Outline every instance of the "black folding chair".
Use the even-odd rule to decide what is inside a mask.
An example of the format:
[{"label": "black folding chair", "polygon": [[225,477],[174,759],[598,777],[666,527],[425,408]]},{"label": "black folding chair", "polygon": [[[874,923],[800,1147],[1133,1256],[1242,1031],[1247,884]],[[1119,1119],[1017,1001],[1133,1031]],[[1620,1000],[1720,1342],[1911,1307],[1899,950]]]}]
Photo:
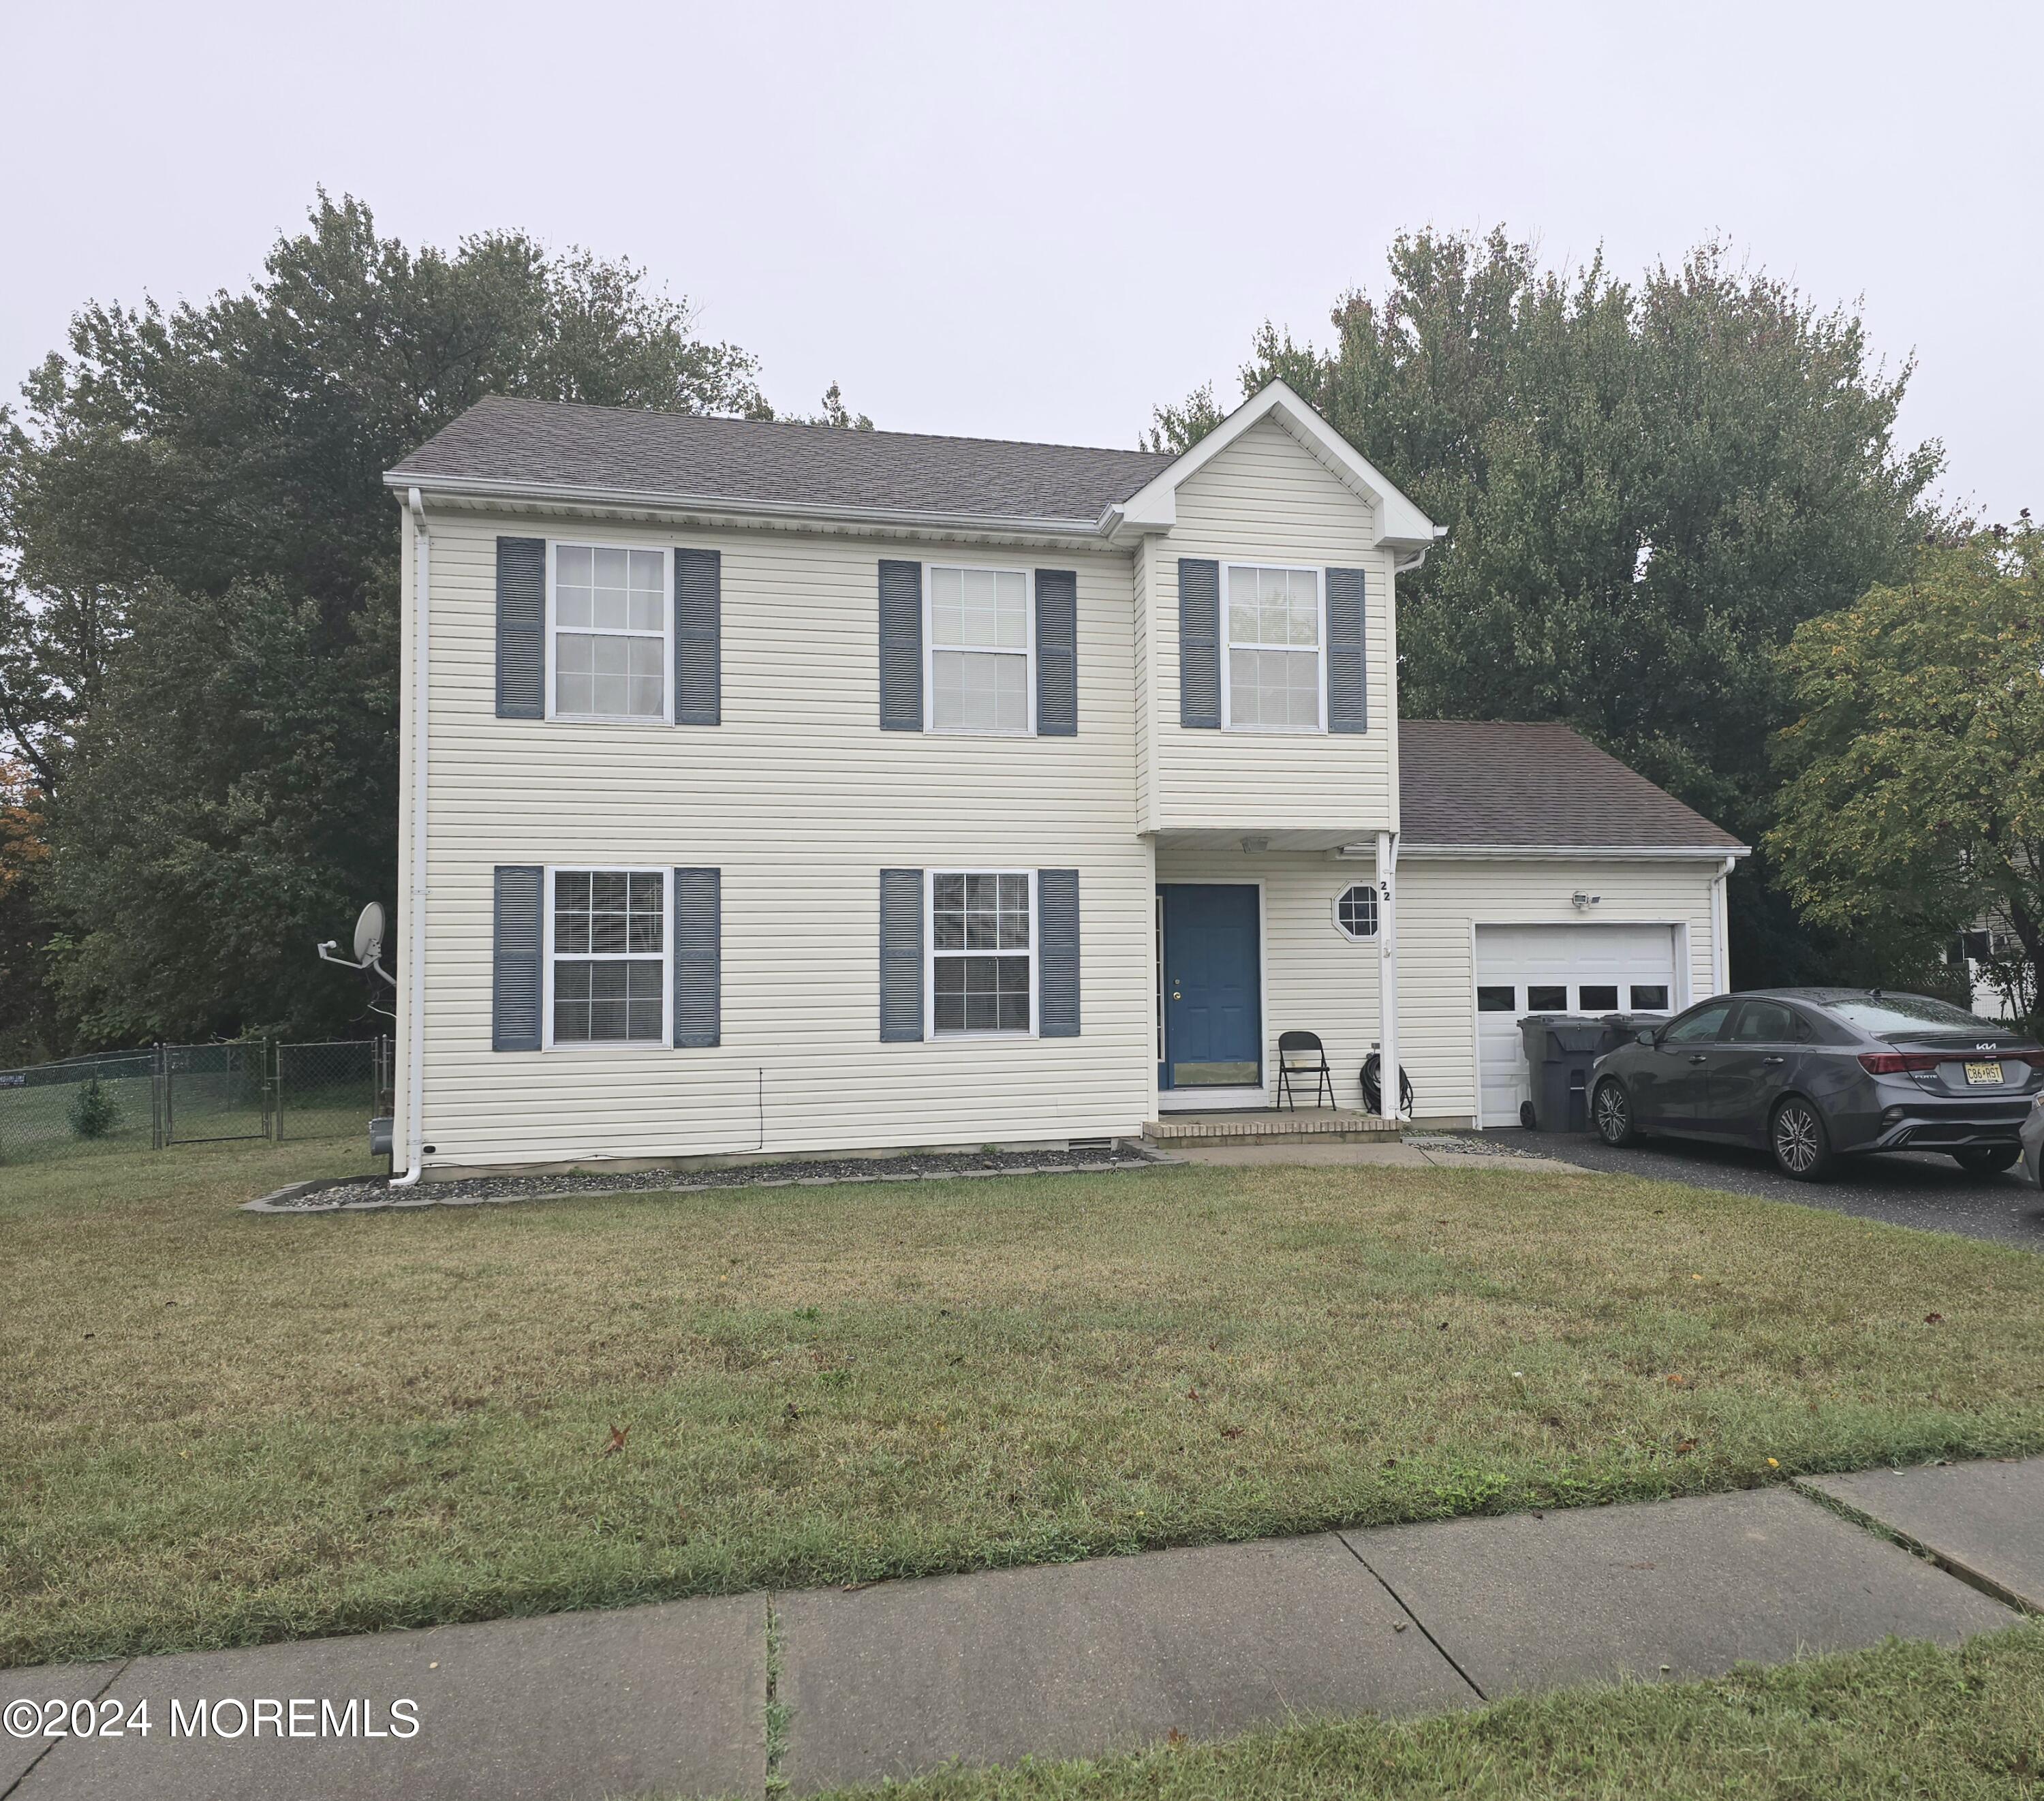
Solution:
[{"label": "black folding chair", "polygon": [[1333,1107],[1335,1104],[1331,1070],[1321,1040],[1312,1031],[1288,1030],[1280,1034],[1278,1049],[1278,1086],[1273,1110],[1288,1104],[1296,1111],[1295,1077],[1312,1075],[1316,1079],[1315,1103]]}]

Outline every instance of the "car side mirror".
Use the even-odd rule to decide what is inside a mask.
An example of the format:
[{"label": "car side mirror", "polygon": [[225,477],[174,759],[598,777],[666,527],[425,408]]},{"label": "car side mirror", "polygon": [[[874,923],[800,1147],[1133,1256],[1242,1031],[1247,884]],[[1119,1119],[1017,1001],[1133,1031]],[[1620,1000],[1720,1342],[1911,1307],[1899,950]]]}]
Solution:
[{"label": "car side mirror", "polygon": [[1637,1042],[1642,1045],[1650,1047],[1657,1042],[1657,1033],[1655,1029],[1649,1028],[1641,1031],[1638,1035]]}]

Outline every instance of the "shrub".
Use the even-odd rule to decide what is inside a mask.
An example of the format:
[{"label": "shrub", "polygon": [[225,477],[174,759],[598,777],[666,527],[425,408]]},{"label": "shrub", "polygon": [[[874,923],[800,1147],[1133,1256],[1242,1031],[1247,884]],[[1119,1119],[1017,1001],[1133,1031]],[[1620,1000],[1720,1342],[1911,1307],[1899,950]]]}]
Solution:
[{"label": "shrub", "polygon": [[118,1110],[112,1095],[105,1090],[95,1074],[80,1087],[73,1098],[68,1110],[69,1122],[75,1133],[80,1138],[91,1140],[104,1137],[113,1131],[118,1122]]}]

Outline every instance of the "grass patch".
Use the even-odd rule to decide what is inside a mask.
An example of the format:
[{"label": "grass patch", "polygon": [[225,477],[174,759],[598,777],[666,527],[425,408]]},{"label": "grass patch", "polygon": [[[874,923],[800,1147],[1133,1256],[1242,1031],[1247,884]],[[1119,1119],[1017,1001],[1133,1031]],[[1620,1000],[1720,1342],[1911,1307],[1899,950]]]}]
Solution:
[{"label": "grass patch", "polygon": [[[953,1770],[886,1789],[897,1801],[1343,1801],[1362,1795],[1394,1801],[1894,1801],[1933,1795],[1942,1801],[2002,1801],[2044,1791],[2044,1627],[2027,1624],[1954,1649],[1904,1642],[1681,1686],[1581,1689],[1405,1723],[1368,1719],[1293,1726],[1211,1745],[1180,1745],[1097,1762],[1034,1763],[1004,1770]],[[838,1801],[879,1790],[832,1791]]]},{"label": "grass patch", "polygon": [[743,1191],[295,1219],[240,1214],[232,1204],[294,1178],[362,1167],[352,1150],[240,1145],[7,1172],[0,1213],[0,1664],[215,1645],[765,1587],[844,1582],[1481,1510],[1668,1495],[1885,1462],[2044,1450],[2044,1260],[2019,1251],[1685,1187],[1565,1171],[1162,1168],[1113,1176]]}]

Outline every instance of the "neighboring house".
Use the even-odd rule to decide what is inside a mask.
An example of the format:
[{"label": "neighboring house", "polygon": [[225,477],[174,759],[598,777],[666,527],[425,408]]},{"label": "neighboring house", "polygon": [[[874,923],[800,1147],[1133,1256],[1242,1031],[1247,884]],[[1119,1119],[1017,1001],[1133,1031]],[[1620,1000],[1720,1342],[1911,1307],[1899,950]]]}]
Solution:
[{"label": "neighboring house", "polygon": [[1293,392],[1274,384],[1184,456],[945,438],[494,399],[474,407],[388,475],[404,506],[406,689],[398,1146],[407,1168],[1098,1139],[1137,1133],[1162,1110],[1267,1105],[1278,1033],[1304,1027],[1326,1041],[1343,1106],[1359,1106],[1358,1067],[1375,1045],[1394,1042],[1424,1118],[1514,1119],[1524,1083],[1512,1021],[1528,1009],[1673,1010],[1726,985],[1723,879],[1743,847],[1635,774],[1555,725],[1398,722],[1395,588],[1440,533]]},{"label": "neighboring house", "polygon": [[1946,965],[1965,974],[1970,1010],[1983,1018],[2010,1019],[2019,1018],[2023,1010],[2011,987],[2020,980],[2021,942],[2005,919],[1990,913],[1981,917],[1974,927],[1960,933],[1946,949]]}]

